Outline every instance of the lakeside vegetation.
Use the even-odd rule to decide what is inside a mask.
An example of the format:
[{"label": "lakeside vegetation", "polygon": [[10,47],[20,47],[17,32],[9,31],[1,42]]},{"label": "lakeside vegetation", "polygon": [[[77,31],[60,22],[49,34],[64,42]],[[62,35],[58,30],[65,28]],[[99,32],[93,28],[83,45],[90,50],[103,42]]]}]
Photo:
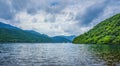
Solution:
[{"label": "lakeside vegetation", "polygon": [[80,44],[120,44],[120,14],[117,14],[113,16],[112,17],[105,20],[101,22],[97,25],[87,32],[77,37],[73,40],[73,43]]}]

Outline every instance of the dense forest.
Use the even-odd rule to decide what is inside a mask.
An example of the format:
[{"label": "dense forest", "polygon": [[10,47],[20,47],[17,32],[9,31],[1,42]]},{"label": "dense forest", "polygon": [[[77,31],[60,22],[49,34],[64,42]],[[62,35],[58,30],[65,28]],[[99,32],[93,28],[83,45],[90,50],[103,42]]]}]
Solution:
[{"label": "dense forest", "polygon": [[85,33],[77,37],[73,40],[73,43],[80,44],[120,44],[120,14],[117,14],[101,22],[92,29]]},{"label": "dense forest", "polygon": [[33,34],[29,32],[21,30],[13,30],[4,28],[0,28],[0,42],[29,42],[27,43],[31,42],[29,43],[33,42],[37,42],[35,43],[39,42],[44,43],[48,42],[52,42],[52,39],[46,36],[41,35]]}]

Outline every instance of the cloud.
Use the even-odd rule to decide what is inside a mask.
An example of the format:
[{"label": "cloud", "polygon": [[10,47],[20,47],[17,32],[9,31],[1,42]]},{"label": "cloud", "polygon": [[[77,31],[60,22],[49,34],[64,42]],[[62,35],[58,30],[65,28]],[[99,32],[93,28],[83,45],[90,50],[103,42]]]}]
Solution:
[{"label": "cloud", "polygon": [[14,15],[12,11],[11,12],[9,5],[8,7],[8,3],[3,0],[0,0],[0,18],[7,19],[5,20],[11,19],[15,16]]},{"label": "cloud", "polygon": [[107,6],[107,3],[109,3],[109,0],[104,1],[106,0],[102,0],[97,2],[92,2],[92,4],[85,8],[84,12],[81,13],[81,11],[79,15],[79,12],[77,16],[76,15],[76,20],[80,21],[79,24],[80,25],[84,25],[85,26],[89,25],[92,21],[98,17],[99,17],[99,16],[104,10]]},{"label": "cloud", "polygon": [[[72,20],[66,21],[69,19],[69,15],[68,17],[66,13],[66,17],[65,14],[61,14],[53,15],[49,13],[49,15],[47,12],[41,11],[43,12],[40,12],[35,15],[31,15],[26,12],[22,12],[17,14],[15,20],[20,22],[21,23],[16,26],[20,27],[25,30],[29,30],[30,29],[35,30],[41,33],[49,34],[50,36],[59,35],[70,35],[75,33],[71,33],[67,32],[68,30],[77,28],[72,26],[77,25],[75,24],[77,23]],[[54,23],[52,19],[55,18],[57,19],[54,19]],[[61,17],[65,16],[64,17],[64,18]]]},{"label": "cloud", "polygon": [[106,7],[101,14],[97,17],[95,18],[97,19],[95,19],[89,24],[93,25],[93,26],[106,19],[109,18],[114,15],[120,13],[120,8],[119,10],[120,6],[120,1],[118,0],[112,1],[114,0],[110,0],[109,3],[108,2]]},{"label": "cloud", "polygon": [[109,17],[118,13],[120,13],[120,1],[118,0],[99,0],[101,1],[95,0],[23,0],[0,0],[0,21],[7,21],[4,23],[8,23],[16,26],[26,30],[33,30],[37,31],[41,33],[48,34],[49,36],[62,35],[78,35],[83,33],[87,31],[100,22]]}]

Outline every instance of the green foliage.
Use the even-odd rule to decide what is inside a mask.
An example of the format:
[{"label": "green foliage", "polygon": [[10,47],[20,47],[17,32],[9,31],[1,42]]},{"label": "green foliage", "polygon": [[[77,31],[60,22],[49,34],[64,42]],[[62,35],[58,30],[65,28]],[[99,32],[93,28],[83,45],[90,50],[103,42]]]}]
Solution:
[{"label": "green foliage", "polygon": [[101,44],[106,44],[111,42],[112,37],[110,36],[106,36],[104,37],[100,39],[99,39],[97,43],[99,44],[103,43]]},{"label": "green foliage", "polygon": [[52,42],[52,39],[46,36],[44,36],[40,34],[38,35],[39,34],[35,34],[19,29],[20,30],[16,29],[12,29],[4,28],[0,28],[0,42],[31,42],[29,43],[34,42],[32,43],[37,42],[35,43],[40,42],[41,43]]},{"label": "green foliage", "polygon": [[79,44],[80,43],[89,44],[93,43],[91,44],[120,44],[120,14],[118,14],[110,18],[103,21],[94,27],[94,28],[87,32],[77,37],[73,40],[73,43]]}]

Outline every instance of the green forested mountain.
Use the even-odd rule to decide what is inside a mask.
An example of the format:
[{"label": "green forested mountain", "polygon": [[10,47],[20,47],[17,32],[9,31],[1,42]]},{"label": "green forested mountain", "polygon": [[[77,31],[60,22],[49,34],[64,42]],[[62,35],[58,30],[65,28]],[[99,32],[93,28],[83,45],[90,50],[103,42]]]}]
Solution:
[{"label": "green forested mountain", "polygon": [[55,36],[53,37],[52,38],[53,42],[56,43],[68,43],[72,42],[72,41],[68,39],[63,36]]},{"label": "green forested mountain", "polygon": [[101,22],[92,29],[85,33],[77,37],[73,40],[73,43],[80,44],[120,44],[120,14],[118,14]]},{"label": "green forested mountain", "polygon": [[10,25],[9,24],[5,24],[1,22],[0,23],[0,42],[38,42],[43,43],[52,42],[52,39],[49,37],[45,35],[37,33],[38,32],[32,31],[26,31]]},{"label": "green forested mountain", "polygon": [[12,26],[8,24],[3,24],[5,23],[0,22],[0,43],[9,42],[14,42],[12,43],[17,42],[23,42],[21,43],[26,42],[32,43],[30,42],[37,43],[65,43],[63,42],[67,43],[65,42],[71,42],[71,41],[61,36],[50,37],[44,34],[41,34],[32,30],[23,30],[19,28]]}]

